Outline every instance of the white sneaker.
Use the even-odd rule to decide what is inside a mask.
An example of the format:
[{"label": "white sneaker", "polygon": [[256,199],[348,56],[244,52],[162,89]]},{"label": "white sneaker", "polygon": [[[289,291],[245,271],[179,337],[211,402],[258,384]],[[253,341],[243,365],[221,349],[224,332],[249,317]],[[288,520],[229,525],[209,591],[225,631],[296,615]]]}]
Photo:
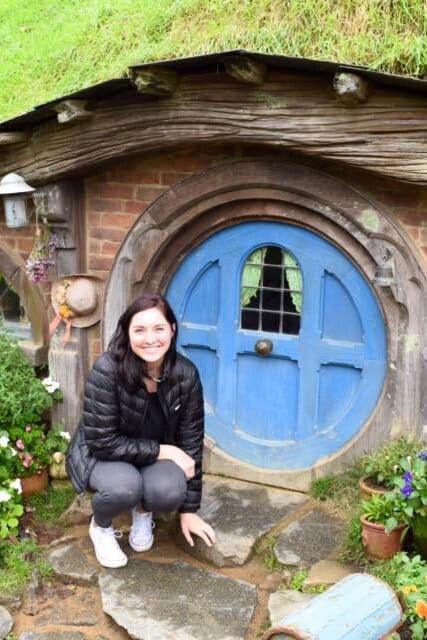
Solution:
[{"label": "white sneaker", "polygon": [[139,552],[149,550],[153,544],[153,535],[152,530],[155,525],[152,519],[152,512],[146,512],[142,513],[134,508],[132,511],[132,525],[129,534],[129,544],[134,551]]},{"label": "white sneaker", "polygon": [[89,529],[89,535],[93,543],[96,557],[99,563],[103,566],[109,568],[116,568],[125,566],[129,560],[118,544],[117,539],[122,537],[122,532],[115,530],[111,527],[106,528],[100,527],[95,524],[94,518],[92,518]]}]

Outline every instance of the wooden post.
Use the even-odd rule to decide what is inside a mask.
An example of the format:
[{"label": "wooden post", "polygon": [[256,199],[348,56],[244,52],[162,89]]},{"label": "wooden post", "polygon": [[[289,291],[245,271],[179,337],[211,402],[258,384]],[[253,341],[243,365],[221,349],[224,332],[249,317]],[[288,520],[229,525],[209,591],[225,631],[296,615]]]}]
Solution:
[{"label": "wooden post", "polygon": [[[65,429],[72,433],[76,428],[82,409],[83,388],[88,368],[88,344],[86,331],[81,329],[73,328],[71,332],[71,340],[65,345],[63,341],[64,328],[62,323],[51,339],[48,362],[51,377],[59,382],[64,399],[63,403],[56,404],[52,410],[52,423],[61,422]],[[46,207],[48,220],[54,232],[58,232],[62,240],[60,247],[57,251],[57,277],[69,275],[85,271],[85,244],[84,219],[82,207],[83,189],[82,183],[78,181],[70,181],[44,187],[43,192],[46,199]]]},{"label": "wooden post", "polygon": [[265,80],[267,72],[267,65],[254,60],[246,56],[239,56],[225,62],[225,68],[228,75],[241,82],[242,82],[259,86],[263,84]]},{"label": "wooden post", "polygon": [[139,94],[144,94],[158,96],[168,96],[173,94],[178,84],[178,75],[175,71],[164,68],[155,67],[151,68],[137,69],[129,68],[129,76],[131,80],[135,85]]},{"label": "wooden post", "polygon": [[335,75],[333,82],[333,89],[339,100],[344,104],[348,106],[355,106],[367,101],[369,93],[369,83],[362,77],[352,73],[340,72]]}]

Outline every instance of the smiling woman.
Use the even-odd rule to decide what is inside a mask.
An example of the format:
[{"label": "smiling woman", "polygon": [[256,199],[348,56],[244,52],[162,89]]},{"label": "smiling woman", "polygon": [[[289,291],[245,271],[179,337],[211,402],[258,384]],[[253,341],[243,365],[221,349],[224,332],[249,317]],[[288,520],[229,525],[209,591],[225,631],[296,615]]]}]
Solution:
[{"label": "smiling woman", "polygon": [[127,559],[117,542],[118,533],[111,527],[113,518],[121,512],[132,509],[132,523],[128,544],[137,552],[148,550],[153,544],[152,511],[179,511],[182,532],[190,546],[194,544],[192,534],[199,535],[209,547],[215,540],[214,531],[196,513],[200,506],[204,425],[202,387],[197,369],[190,361],[176,352],[177,323],[169,303],[159,295],[145,294],[130,305],[120,318],[107,352],[97,360],[89,376],[85,390],[84,412],[67,457],[68,473],[77,491],[81,492],[88,487],[94,492],[93,503],[94,516],[89,531],[99,563],[112,568],[126,565]]}]

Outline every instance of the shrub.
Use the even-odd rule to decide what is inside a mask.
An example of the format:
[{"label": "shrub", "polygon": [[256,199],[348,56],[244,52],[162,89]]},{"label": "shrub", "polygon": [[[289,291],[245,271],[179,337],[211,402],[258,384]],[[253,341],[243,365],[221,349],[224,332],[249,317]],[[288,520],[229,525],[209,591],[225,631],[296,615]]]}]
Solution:
[{"label": "shrub", "polygon": [[37,377],[35,371],[24,355],[16,340],[3,333],[0,337],[0,351],[1,355],[0,368],[0,429],[8,431],[13,427],[23,427],[27,424],[39,424],[42,420],[42,415],[53,403],[53,399],[42,383]]}]

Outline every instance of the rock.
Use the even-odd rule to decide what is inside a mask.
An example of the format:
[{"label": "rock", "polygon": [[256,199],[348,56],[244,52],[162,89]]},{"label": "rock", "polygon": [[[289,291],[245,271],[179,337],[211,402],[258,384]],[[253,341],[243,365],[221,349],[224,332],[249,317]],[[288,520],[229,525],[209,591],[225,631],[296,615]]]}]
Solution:
[{"label": "rock", "polygon": [[59,517],[58,522],[61,525],[66,526],[70,525],[89,524],[89,521],[92,515],[92,505],[91,503],[92,495],[88,493],[84,493],[83,495],[78,495],[67,510]]},{"label": "rock", "polygon": [[57,575],[63,578],[69,579],[82,584],[92,583],[96,581],[99,570],[88,562],[85,556],[76,545],[71,544],[53,550],[48,554],[48,559]]},{"label": "rock", "polygon": [[312,566],[308,576],[303,583],[304,588],[308,587],[323,586],[331,586],[343,578],[355,572],[353,570],[335,561],[329,560],[321,560]]},{"label": "rock", "polygon": [[301,506],[306,499],[304,494],[254,484],[235,480],[215,477],[208,477],[204,480],[202,505],[198,515],[212,525],[216,533],[216,544],[208,548],[204,542],[196,537],[195,546],[191,548],[180,534],[178,540],[186,552],[219,567],[242,565],[249,559],[256,541],[292,511]]},{"label": "rock", "polygon": [[43,609],[43,613],[37,618],[36,625],[39,626],[52,625],[52,624],[68,626],[92,626],[96,624],[100,621],[100,611],[94,596],[89,590],[82,590],[80,587],[78,595],[73,596],[62,601],[61,607],[57,607],[55,602],[48,603]]},{"label": "rock", "polygon": [[43,632],[25,631],[19,636],[19,640],[88,640],[86,635],[80,632],[74,631],[57,631]]},{"label": "rock", "polygon": [[145,561],[130,562],[126,567],[116,570],[103,570],[98,578],[104,611],[116,621],[134,640],[198,640],[243,640],[257,603],[256,588],[248,583],[196,568],[186,563],[157,564]]},{"label": "rock", "polygon": [[17,595],[11,594],[0,593],[0,605],[6,606],[10,610],[17,611],[22,605],[22,600],[21,596]]},{"label": "rock", "polygon": [[0,640],[4,640],[11,630],[13,626],[13,621],[12,617],[7,609],[0,605]]},{"label": "rock", "polygon": [[281,620],[286,616],[301,609],[309,603],[316,595],[303,593],[293,590],[285,590],[287,591],[278,592],[271,594],[268,603],[268,609],[271,626],[278,626]]},{"label": "rock", "polygon": [[277,572],[267,575],[258,586],[260,589],[267,590],[271,590],[276,589],[283,580],[281,573]]},{"label": "rock", "polygon": [[309,567],[314,563],[330,554],[337,549],[341,542],[343,529],[341,521],[320,509],[315,508],[288,526],[280,535],[275,546],[275,553],[278,560],[284,565],[297,566],[301,568]]}]

